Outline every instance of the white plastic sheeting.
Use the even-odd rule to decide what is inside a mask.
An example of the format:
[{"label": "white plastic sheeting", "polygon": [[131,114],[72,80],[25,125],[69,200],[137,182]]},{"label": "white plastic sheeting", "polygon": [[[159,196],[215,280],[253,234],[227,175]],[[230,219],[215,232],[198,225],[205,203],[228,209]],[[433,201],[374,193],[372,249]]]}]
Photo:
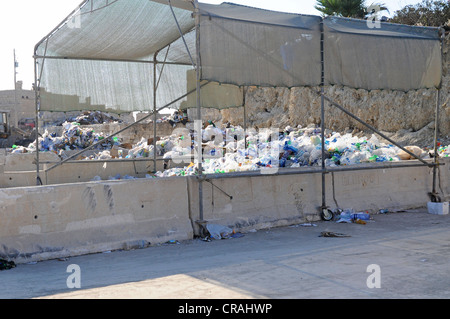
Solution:
[{"label": "white plastic sheeting", "polygon": [[[340,85],[371,90],[378,89],[410,90],[439,87],[441,82],[441,56],[439,32],[438,28],[427,28],[381,23],[380,28],[370,28],[366,21],[333,17],[323,18],[315,16],[276,12],[227,3],[213,5],[199,3],[199,48],[201,79],[223,84],[290,87],[299,86]],[[40,110],[50,111],[101,110],[116,113],[153,110],[153,61],[157,60],[158,105],[164,105],[186,93],[186,73],[196,62],[196,23],[193,0],[85,0],[78,9],[37,45],[35,50],[41,99]],[[322,61],[325,68],[322,79]],[[218,103],[212,107],[222,108]],[[324,60],[321,55],[322,43]]]},{"label": "white plastic sheeting", "polygon": [[423,88],[430,88],[439,87],[441,80],[441,50],[437,28],[415,27],[385,23],[381,24],[381,28],[368,29],[367,21],[361,20],[329,17],[324,20],[325,71],[326,85],[339,85],[370,90],[381,89],[389,89],[405,91]]},{"label": "white plastic sheeting", "polygon": [[[188,52],[180,38],[179,26],[182,34],[188,34],[194,27],[193,11],[180,8],[187,5],[185,1],[173,1],[173,13],[167,2],[142,0],[85,0],[79,8],[51,33],[37,44],[35,52],[40,90],[40,111],[72,111],[95,110],[119,113],[153,110],[154,68],[153,59],[157,58],[157,101],[158,105],[164,105],[173,101],[186,93],[186,71],[192,68]],[[188,43],[192,43],[193,36],[187,36]],[[195,44],[190,47],[195,56]]]},{"label": "white plastic sheeting", "polygon": [[202,64],[202,78],[209,80],[240,85],[278,86],[287,87],[317,85],[321,84],[320,27],[321,17],[273,12],[229,4],[223,4],[219,6],[208,6],[201,10],[202,16],[200,26],[200,52]]}]

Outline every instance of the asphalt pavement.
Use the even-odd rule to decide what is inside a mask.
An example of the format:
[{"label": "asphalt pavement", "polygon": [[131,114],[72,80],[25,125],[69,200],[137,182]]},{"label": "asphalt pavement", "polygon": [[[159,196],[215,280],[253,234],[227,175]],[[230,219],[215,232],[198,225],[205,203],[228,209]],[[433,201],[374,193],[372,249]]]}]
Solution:
[{"label": "asphalt pavement", "polygon": [[284,227],[247,232],[242,237],[207,241],[200,239],[168,243],[137,250],[117,251],[18,265],[13,269],[0,271],[0,298],[5,299],[239,299],[399,299],[446,299],[450,297],[450,215],[433,215],[422,209],[371,215],[372,219],[365,224],[320,221]]}]

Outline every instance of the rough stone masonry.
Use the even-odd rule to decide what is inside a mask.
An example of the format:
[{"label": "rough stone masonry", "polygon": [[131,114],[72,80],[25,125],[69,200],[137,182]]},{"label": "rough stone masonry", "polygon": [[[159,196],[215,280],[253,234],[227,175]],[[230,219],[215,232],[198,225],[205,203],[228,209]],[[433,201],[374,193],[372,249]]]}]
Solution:
[{"label": "rough stone masonry", "polygon": [[[387,90],[375,90],[371,91],[335,86],[325,88],[325,94],[370,125],[398,140],[404,139],[406,144],[414,144],[424,146],[429,146],[433,142],[437,89],[424,89],[406,92]],[[246,93],[246,102],[248,127],[260,128],[265,127],[273,127],[282,129],[288,125],[295,126],[299,125],[320,124],[320,97],[309,88],[264,88],[248,87]],[[439,126],[440,138],[446,146],[450,140],[450,88],[449,59],[450,35],[447,35],[444,42],[443,53],[443,77],[441,93],[441,106],[439,114]],[[325,126],[334,131],[368,131],[363,125],[357,122],[332,105],[326,104]],[[210,109],[205,113],[206,117],[214,121],[229,122],[234,125],[243,125],[243,108],[235,108],[219,111]]]}]

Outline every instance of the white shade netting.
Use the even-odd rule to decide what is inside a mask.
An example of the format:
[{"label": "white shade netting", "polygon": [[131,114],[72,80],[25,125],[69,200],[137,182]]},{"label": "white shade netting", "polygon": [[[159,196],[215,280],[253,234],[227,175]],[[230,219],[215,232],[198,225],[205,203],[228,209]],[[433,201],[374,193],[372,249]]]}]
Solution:
[{"label": "white shade netting", "polygon": [[[98,110],[119,114],[137,111],[153,111],[154,71],[154,59],[158,61],[156,69],[157,101],[159,106],[168,104],[186,93],[186,72],[193,68],[189,54],[180,36],[178,25],[189,41],[189,47],[195,57],[195,34],[188,36],[194,25],[191,11],[169,6],[165,3],[145,0],[123,1],[88,0],[83,2],[78,10],[36,46],[37,67],[40,91],[40,111],[63,111]],[[182,100],[171,106],[178,107]],[[176,23],[173,14],[178,18]]]},{"label": "white shade netting", "polygon": [[174,13],[182,32],[187,33],[195,27],[192,11],[172,7],[173,14],[166,1],[161,2],[145,0],[85,0],[74,14],[66,19],[57,29],[46,37],[37,47],[37,54],[52,57],[81,58],[90,58],[108,60],[118,59],[125,60],[152,60],[155,53],[180,38],[180,33],[173,16]]},{"label": "white shade netting", "polygon": [[[200,80],[215,82],[202,89],[206,98],[201,99],[202,107],[221,108],[242,105],[240,86],[290,87],[328,85],[339,85],[370,90],[377,89],[409,90],[440,87],[442,74],[439,29],[381,23],[380,28],[369,28],[367,21],[276,12],[227,3],[214,5],[199,3],[199,40]],[[85,0],[78,9],[36,46],[35,54],[40,95],[40,111],[103,110],[114,113],[153,110],[154,61],[157,61],[157,105],[162,106],[186,94],[194,86],[196,79],[188,78],[187,72],[194,70],[197,59],[196,45],[197,35],[193,1],[183,0]],[[172,106],[196,107],[195,94]],[[236,85],[236,89],[222,85]]]},{"label": "white shade netting", "polygon": [[[153,64],[145,63],[108,61],[46,59],[43,70],[40,89],[41,111],[71,111],[96,110],[119,114],[136,111],[148,111],[153,110]],[[183,66],[165,65],[162,73],[159,72],[163,65],[157,65],[157,78],[158,88],[156,92],[158,105],[166,105],[186,93],[186,71],[193,67]],[[178,107],[181,102],[174,103],[173,107]]]},{"label": "white shade netting", "polygon": [[321,76],[320,61],[320,17],[281,13],[267,11],[229,4],[224,4],[218,8],[209,6],[201,10],[202,16],[200,25],[202,74],[202,79],[239,85],[281,86],[286,87],[320,85]]},{"label": "white shade netting", "polygon": [[439,87],[441,80],[441,50],[438,29],[434,28],[416,27],[385,23],[380,24],[378,28],[368,28],[368,21],[333,17],[329,17],[324,20],[325,85],[339,85],[370,90],[379,89],[388,89],[405,91],[423,88],[430,88]]}]

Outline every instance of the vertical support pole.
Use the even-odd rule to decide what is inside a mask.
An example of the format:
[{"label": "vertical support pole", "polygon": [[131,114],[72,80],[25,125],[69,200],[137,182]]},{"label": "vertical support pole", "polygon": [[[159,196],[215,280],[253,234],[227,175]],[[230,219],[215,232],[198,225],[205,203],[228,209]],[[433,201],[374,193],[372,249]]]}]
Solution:
[{"label": "vertical support pole", "polygon": [[[431,201],[436,202],[440,202],[440,199],[438,195],[436,185],[437,181],[438,157],[438,148],[439,124],[439,116],[441,100],[441,96],[442,78],[441,83],[437,90],[436,98],[435,121],[434,144],[434,156],[433,177],[433,181],[431,197]],[[445,30],[440,29],[441,41],[441,58],[443,62],[443,49],[445,37]]]},{"label": "vertical support pole", "polygon": [[439,87],[437,90],[436,104],[435,117],[435,122],[434,143],[434,157],[433,176],[432,196],[432,201],[437,201],[437,197],[436,180],[438,165],[438,137],[439,131],[438,124],[439,118],[440,100],[441,90]]},{"label": "vertical support pole", "polygon": [[244,148],[246,151],[247,147],[247,117],[246,100],[246,90],[244,85],[243,88],[243,107],[244,117],[244,121],[243,126],[244,124]]},{"label": "vertical support pole", "polygon": [[324,123],[325,119],[325,114],[324,110],[325,106],[324,95],[324,88],[322,85],[321,90],[321,139],[322,155],[321,153],[322,159],[321,163],[322,171],[322,204],[321,208],[324,209],[326,208],[326,204],[325,185],[325,136],[324,131],[325,127]]},{"label": "vertical support pole", "polygon": [[153,75],[153,127],[153,145],[154,149],[153,168],[153,172],[156,173],[157,169],[157,151],[156,147],[157,129],[157,96],[156,98],[157,92],[157,59],[158,51],[154,54]]},{"label": "vertical support pole", "polygon": [[35,118],[36,140],[36,185],[38,186],[42,185],[42,181],[40,177],[40,167],[39,144],[39,123],[40,101],[40,83],[38,83],[38,74],[37,76],[38,68],[38,63],[36,58],[34,58],[34,62],[35,68],[34,72],[35,74],[34,82],[35,98]]},{"label": "vertical support pole", "polygon": [[195,17],[196,39],[196,79],[197,107],[197,122],[200,127],[198,128],[197,133],[197,153],[198,159],[197,168],[199,179],[199,220],[202,221],[204,220],[203,195],[203,181],[202,177],[203,171],[202,163],[203,159],[202,140],[201,134],[203,126],[201,110],[201,93],[200,80],[201,76],[200,45],[200,17],[198,0],[194,1],[195,8],[194,13]]},{"label": "vertical support pole", "polygon": [[322,181],[322,202],[321,211],[322,215],[327,209],[326,203],[325,184],[325,125],[325,108],[324,85],[324,33],[323,18],[320,25],[321,31],[320,51],[321,50],[320,54],[321,58],[321,86],[320,84],[321,90],[321,149],[322,147],[321,159],[322,175],[321,173]]},{"label": "vertical support pole", "polygon": [[8,120],[9,122],[9,126],[14,126],[18,125],[18,121],[17,110],[18,106],[17,97],[17,70],[18,64],[16,58],[16,52],[14,48],[14,113],[14,118],[12,121],[10,117]]}]

